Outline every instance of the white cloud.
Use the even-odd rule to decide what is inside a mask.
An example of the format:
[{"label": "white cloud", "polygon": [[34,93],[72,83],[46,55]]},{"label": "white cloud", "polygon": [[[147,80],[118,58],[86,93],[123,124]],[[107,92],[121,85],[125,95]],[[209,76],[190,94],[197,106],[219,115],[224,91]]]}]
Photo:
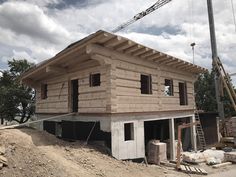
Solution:
[{"label": "white cloud", "polygon": [[67,30],[47,16],[45,14],[42,9],[41,9],[37,6],[29,3],[23,2],[4,2],[0,7],[0,26],[3,28],[8,29],[17,34],[18,35],[24,35],[29,36],[33,38],[37,38],[37,40],[41,40],[49,42],[56,44],[58,43],[62,43],[65,41],[64,38],[68,39],[69,38],[69,34]]}]

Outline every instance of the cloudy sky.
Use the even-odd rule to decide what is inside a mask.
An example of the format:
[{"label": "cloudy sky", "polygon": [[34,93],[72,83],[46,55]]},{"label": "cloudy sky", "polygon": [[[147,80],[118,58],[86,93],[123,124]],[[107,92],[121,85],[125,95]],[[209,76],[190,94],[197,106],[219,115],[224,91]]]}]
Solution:
[{"label": "cloudy sky", "polygon": [[[7,69],[7,61],[13,58],[18,59],[25,58],[32,62],[37,63],[53,56],[71,43],[76,41],[100,29],[110,31],[117,26],[133,17],[136,14],[154,4],[157,0],[55,0],[0,0],[0,69]],[[209,32],[206,0],[173,0],[171,2],[117,34],[124,36],[147,46],[183,59],[192,62],[192,51],[190,45],[192,42],[196,42],[195,51],[195,64],[211,69],[211,54]],[[231,0],[213,0],[218,51],[220,57],[226,69],[229,73],[236,73],[236,28],[234,24],[231,2]],[[236,10],[236,0],[233,0],[234,6]],[[233,82],[236,83],[236,78]]]}]

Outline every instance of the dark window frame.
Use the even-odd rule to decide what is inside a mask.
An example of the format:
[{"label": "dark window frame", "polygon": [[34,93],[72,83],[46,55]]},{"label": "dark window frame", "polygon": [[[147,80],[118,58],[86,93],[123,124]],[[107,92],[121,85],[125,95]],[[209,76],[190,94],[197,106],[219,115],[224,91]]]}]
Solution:
[{"label": "dark window frame", "polygon": [[48,84],[41,84],[41,99],[47,99],[48,97]]},{"label": "dark window frame", "polygon": [[187,83],[185,82],[179,82],[179,98],[180,104],[181,106],[185,106],[188,105],[188,96],[187,87]]},{"label": "dark window frame", "polygon": [[90,87],[97,87],[101,85],[101,74],[99,73],[91,73],[89,79]]},{"label": "dark window frame", "polygon": [[141,89],[140,87],[141,93],[142,94],[152,94],[152,76],[147,74],[141,74],[140,77]]},{"label": "dark window frame", "polygon": [[124,141],[133,141],[134,139],[134,123],[132,122],[128,122],[130,123],[124,123]]},{"label": "dark window frame", "polygon": [[[174,90],[173,79],[165,79],[164,86],[165,86],[164,88],[165,90],[164,89],[165,95],[166,96],[174,96]],[[166,87],[169,86],[169,93],[170,94],[166,93]]]}]

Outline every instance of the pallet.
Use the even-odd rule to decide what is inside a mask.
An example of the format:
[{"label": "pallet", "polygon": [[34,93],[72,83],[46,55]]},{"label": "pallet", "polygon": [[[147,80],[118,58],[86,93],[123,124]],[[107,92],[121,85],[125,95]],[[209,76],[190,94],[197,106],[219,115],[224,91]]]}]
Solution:
[{"label": "pallet", "polygon": [[180,169],[179,170],[184,172],[187,173],[194,174],[207,175],[208,173],[203,169],[195,167],[184,165],[180,165]]}]

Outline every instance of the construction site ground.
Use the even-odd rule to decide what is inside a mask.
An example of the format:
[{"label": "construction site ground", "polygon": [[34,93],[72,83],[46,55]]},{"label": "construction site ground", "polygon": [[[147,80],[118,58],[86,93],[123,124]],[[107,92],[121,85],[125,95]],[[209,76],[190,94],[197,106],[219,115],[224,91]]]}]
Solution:
[{"label": "construction site ground", "polygon": [[[106,148],[96,145],[85,145],[82,141],[70,142],[64,141],[59,139],[54,136],[44,132],[28,128],[23,128],[17,129],[0,130],[0,146],[5,147],[6,151],[4,156],[8,159],[8,166],[1,169],[0,174],[1,177],[48,177],[52,176],[59,177],[92,177],[96,176],[105,177],[151,177],[164,176],[168,177],[189,176],[189,174],[175,171],[173,168],[164,166],[150,165],[147,166],[143,163],[136,163],[129,161],[122,161],[112,158],[107,152]],[[234,165],[232,165],[218,169],[212,169],[211,167],[204,165],[199,166],[203,168],[210,174],[207,176],[236,176],[236,170]],[[198,176],[192,174],[190,176]]]}]

